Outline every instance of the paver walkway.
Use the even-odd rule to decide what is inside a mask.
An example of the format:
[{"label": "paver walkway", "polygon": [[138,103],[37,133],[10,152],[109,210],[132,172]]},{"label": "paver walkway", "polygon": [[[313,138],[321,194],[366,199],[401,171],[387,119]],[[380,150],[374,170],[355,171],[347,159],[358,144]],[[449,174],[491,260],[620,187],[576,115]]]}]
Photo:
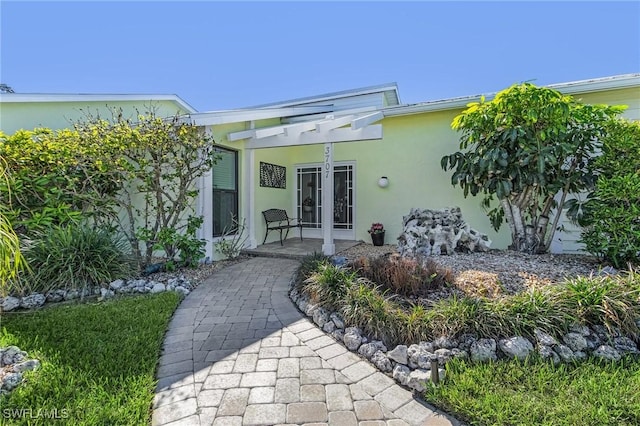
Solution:
[{"label": "paver walkway", "polygon": [[279,424],[359,426],[452,425],[447,417],[440,415],[413,399],[412,393],[399,386],[390,378],[324,333],[298,311],[288,297],[291,281],[299,262],[287,259],[254,258],[217,272],[187,296],[176,311],[166,335],[158,371],[159,381],[154,402],[152,425],[275,425]]}]

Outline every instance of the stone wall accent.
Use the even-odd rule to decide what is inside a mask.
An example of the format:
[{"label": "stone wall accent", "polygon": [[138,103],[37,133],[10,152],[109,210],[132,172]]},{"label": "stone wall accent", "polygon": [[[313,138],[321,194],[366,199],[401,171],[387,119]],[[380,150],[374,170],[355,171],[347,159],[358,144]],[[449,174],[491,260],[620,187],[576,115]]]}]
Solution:
[{"label": "stone wall accent", "polygon": [[464,220],[459,207],[448,207],[438,210],[412,208],[409,214],[403,217],[403,230],[398,240],[398,251],[402,256],[449,255],[456,251],[468,252],[481,251],[488,251],[491,241],[487,236],[471,228]]}]

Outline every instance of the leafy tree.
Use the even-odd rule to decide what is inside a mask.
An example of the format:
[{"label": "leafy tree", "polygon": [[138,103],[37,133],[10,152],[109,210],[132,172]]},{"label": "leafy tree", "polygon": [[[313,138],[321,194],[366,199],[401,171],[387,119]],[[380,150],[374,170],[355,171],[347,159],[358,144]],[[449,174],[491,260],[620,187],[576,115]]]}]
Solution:
[{"label": "leafy tree", "polygon": [[594,191],[589,194],[585,204],[572,203],[570,210],[571,216],[579,218],[578,223],[583,226],[582,240],[585,244],[586,250],[618,267],[623,267],[628,263],[639,264],[640,242],[640,123],[623,120],[614,120],[608,126],[608,131],[602,142],[602,153],[594,162],[594,170],[598,177]]},{"label": "leafy tree", "polygon": [[115,185],[116,191],[108,198],[127,220],[117,222],[131,243],[134,253],[142,265],[149,265],[155,249],[162,249],[170,260],[179,255],[183,264],[194,264],[203,254],[203,243],[195,238],[195,232],[202,222],[200,218],[193,216],[195,199],[198,193],[197,182],[215,163],[214,138],[177,116],[167,119],[157,117],[153,110],[138,116],[136,121],[124,117],[121,111],[115,111],[112,121],[95,118],[76,124],[75,128],[81,142],[90,145],[101,142],[105,147],[106,153],[105,158],[109,158],[105,174],[108,183]]},{"label": "leafy tree", "polygon": [[[592,186],[594,179],[589,163],[599,148],[599,140],[605,135],[605,124],[625,109],[621,106],[590,105],[579,103],[571,97],[551,89],[537,87],[528,82],[511,87],[497,94],[493,100],[470,104],[467,109],[455,117],[451,127],[461,133],[460,151],[442,158],[441,165],[444,170],[454,170],[451,180],[453,185],[460,185],[465,196],[483,194],[483,206],[489,210],[488,214],[494,229],[498,230],[505,219],[510,227],[512,242],[508,248],[528,253],[540,253],[548,251],[568,194],[582,191]],[[491,202],[497,198],[499,206]]]}]

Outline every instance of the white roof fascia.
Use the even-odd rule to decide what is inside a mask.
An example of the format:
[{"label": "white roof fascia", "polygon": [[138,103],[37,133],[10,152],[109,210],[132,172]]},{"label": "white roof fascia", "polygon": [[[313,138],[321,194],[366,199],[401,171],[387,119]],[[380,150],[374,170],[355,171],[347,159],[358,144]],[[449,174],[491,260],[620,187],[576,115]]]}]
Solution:
[{"label": "white roof fascia", "polygon": [[[559,91],[565,94],[577,94],[619,89],[631,87],[640,87],[640,74],[626,74],[616,76],[571,82],[554,84],[545,86]],[[479,101],[482,96],[489,100],[496,96],[497,92],[493,92],[485,95],[476,95],[432,101],[408,105],[393,106],[382,109],[385,117],[417,114],[427,112],[464,108],[470,103]]]},{"label": "white roof fascia", "polygon": [[176,103],[183,109],[191,113],[195,113],[198,111],[178,96],[173,94],[168,95],[158,94],[62,94],[4,93],[0,95],[0,102],[5,103],[45,103],[68,102],[107,102],[130,101],[171,101]]},{"label": "white roof fascia", "polygon": [[364,95],[375,93],[383,93],[389,91],[394,92],[398,102],[400,105],[400,100],[397,83],[393,82],[385,84],[354,89],[300,98],[278,102],[254,106],[250,108],[282,107],[297,105],[302,105],[310,103],[324,102],[339,99]]},{"label": "white roof fascia", "polygon": [[217,111],[197,113],[190,116],[192,123],[196,125],[216,125],[240,122],[277,118],[289,117],[303,115],[332,112],[333,107],[329,106],[303,106],[299,107],[278,108],[258,109],[247,109],[237,110]]}]

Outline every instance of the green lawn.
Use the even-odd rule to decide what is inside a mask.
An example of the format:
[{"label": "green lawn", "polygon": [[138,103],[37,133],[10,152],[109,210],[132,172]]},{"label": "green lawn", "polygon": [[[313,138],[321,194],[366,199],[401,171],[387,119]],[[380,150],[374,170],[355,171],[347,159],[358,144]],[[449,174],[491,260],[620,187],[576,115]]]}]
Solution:
[{"label": "green lawn", "polygon": [[52,307],[29,313],[5,314],[0,320],[0,346],[15,345],[42,361],[42,369],[25,375],[28,382],[0,400],[0,425],[47,425],[51,423],[77,425],[148,425],[155,384],[154,375],[162,340],[169,320],[181,297],[172,291],[155,295],[121,298],[105,302]]},{"label": "green lawn", "polygon": [[473,364],[457,361],[447,364],[448,376],[444,384],[428,390],[425,396],[428,401],[448,411],[473,425],[518,425],[537,426],[542,425],[565,426],[625,426],[640,425],[640,359],[627,359],[617,363],[603,363],[593,360],[575,365],[554,366],[543,361],[521,362],[516,361],[481,364]]}]

